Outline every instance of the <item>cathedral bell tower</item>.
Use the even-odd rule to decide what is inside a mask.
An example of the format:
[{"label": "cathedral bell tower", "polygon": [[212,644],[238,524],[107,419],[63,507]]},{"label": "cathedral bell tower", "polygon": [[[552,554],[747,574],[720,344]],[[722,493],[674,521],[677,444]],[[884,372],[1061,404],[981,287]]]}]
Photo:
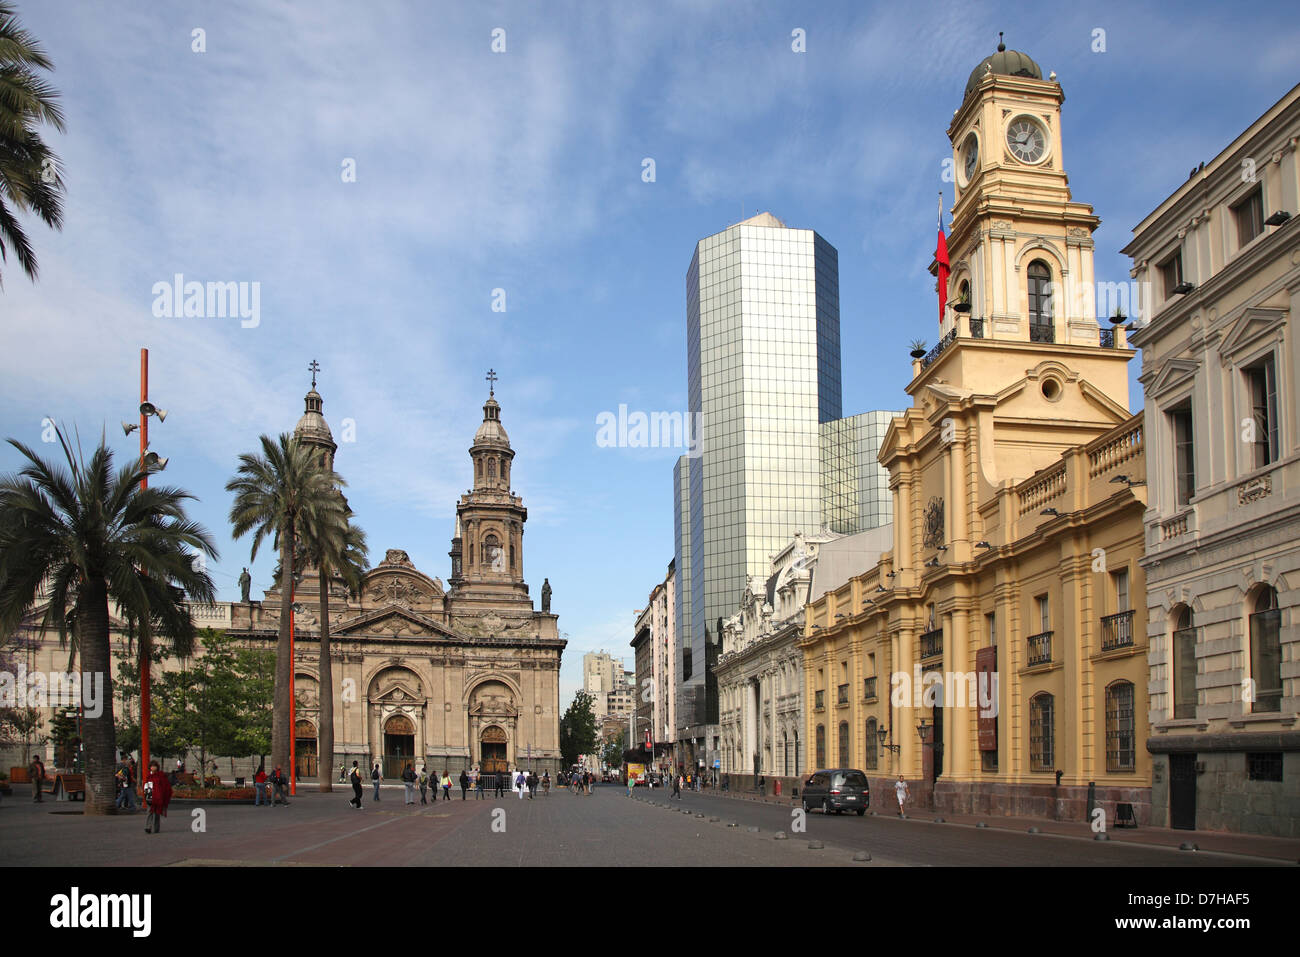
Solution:
[{"label": "cathedral bell tower", "polygon": [[520,603],[532,608],[522,570],[522,540],[527,511],[511,489],[510,476],[514,453],[500,418],[500,406],[494,396],[495,373],[489,371],[490,392],[483,409],[484,417],[469,450],[473,466],[473,488],[461,497],[457,506],[456,535],[452,543],[451,600],[461,602]]}]

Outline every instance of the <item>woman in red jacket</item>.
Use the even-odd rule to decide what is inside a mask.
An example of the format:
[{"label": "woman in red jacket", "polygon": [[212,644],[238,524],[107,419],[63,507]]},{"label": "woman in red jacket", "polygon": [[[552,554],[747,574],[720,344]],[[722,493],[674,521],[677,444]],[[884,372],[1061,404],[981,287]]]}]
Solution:
[{"label": "woman in red jacket", "polygon": [[146,806],[148,810],[146,833],[158,833],[160,829],[160,818],[166,815],[168,806],[172,796],[172,789],[166,775],[162,774],[158,761],[151,761],[146,786]]}]

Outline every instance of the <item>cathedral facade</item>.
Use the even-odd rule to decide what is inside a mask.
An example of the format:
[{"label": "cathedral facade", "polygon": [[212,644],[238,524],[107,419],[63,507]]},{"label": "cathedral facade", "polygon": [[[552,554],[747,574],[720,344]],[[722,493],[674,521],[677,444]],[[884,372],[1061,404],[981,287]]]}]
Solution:
[{"label": "cathedral facade", "polygon": [[[523,576],[523,532],[528,512],[510,486],[513,451],[500,419],[500,407],[491,391],[470,450],[475,485],[458,501],[448,582],[417,569],[402,549],[387,549],[382,560],[367,572],[358,594],[350,594],[341,581],[330,582],[328,631],[331,639],[332,689],[320,688],[320,579],[316,569],[307,569],[295,591],[295,756],[299,777],[316,775],[316,760],[328,760],[331,766],[380,763],[386,777],[399,775],[407,762],[456,777],[463,768],[496,773],[519,767],[556,772],[562,767],[559,746],[559,670],[565,642],[558,635],[557,616],[550,612],[550,584],[543,586],[541,611],[535,609]],[[285,603],[277,585],[260,600],[232,604],[230,634],[273,646]],[[321,411],[322,401],[313,385],[294,435],[324,449],[331,464],[337,449]],[[317,748],[321,694],[333,695],[334,754],[321,756]]]}]

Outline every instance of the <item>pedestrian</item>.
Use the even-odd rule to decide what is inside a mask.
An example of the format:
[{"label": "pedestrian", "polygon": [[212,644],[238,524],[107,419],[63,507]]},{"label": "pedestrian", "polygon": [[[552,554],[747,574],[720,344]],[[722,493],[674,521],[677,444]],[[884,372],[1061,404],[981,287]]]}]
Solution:
[{"label": "pedestrian", "polygon": [[380,764],[376,762],[371,773],[371,777],[374,790],[374,799],[377,803],[380,799],[380,791],[381,781]]},{"label": "pedestrian", "polygon": [[517,769],[513,783],[519,799],[522,801],[526,779],[521,769]]},{"label": "pedestrian", "polygon": [[254,776],[255,792],[255,806],[262,805],[270,806],[270,802],[267,795],[267,787],[268,777],[263,761],[259,766]]},{"label": "pedestrian", "polygon": [[361,773],[359,769],[359,762],[354,760],[353,766],[349,776],[354,796],[350,802],[354,808],[360,809],[362,801],[362,784]]},{"label": "pedestrian", "polygon": [[633,790],[635,782],[634,775],[629,772],[626,776],[627,797],[631,798],[633,794]]},{"label": "pedestrian", "polygon": [[905,802],[909,795],[909,789],[907,784],[903,779],[900,773],[896,781],[895,788],[899,809],[898,813],[900,817],[904,816],[904,808]]},{"label": "pedestrian", "polygon": [[150,761],[150,772],[146,785],[146,805],[148,812],[145,833],[160,833],[160,818],[167,815],[167,808],[172,796],[172,789],[167,777],[163,774],[158,761]]},{"label": "pedestrian", "polygon": [[126,809],[132,812],[136,811],[135,799],[136,797],[135,790],[137,782],[137,769],[134,757],[130,757],[127,762]]},{"label": "pedestrian", "polygon": [[124,759],[119,762],[114,776],[116,789],[115,804],[115,808],[119,809],[123,808],[126,800],[127,784],[127,767]]},{"label": "pedestrian", "polygon": [[345,781],[347,772],[345,763],[340,763],[339,777],[338,779],[339,783],[343,783]]},{"label": "pedestrian", "polygon": [[495,793],[494,797],[499,798],[504,797],[504,774],[497,772],[493,775],[495,786]]},{"label": "pedestrian", "polygon": [[419,775],[420,804],[424,805],[428,803],[426,797],[429,780],[429,776],[427,772],[427,766],[423,765]]},{"label": "pedestrian", "polygon": [[542,791],[545,796],[549,796],[549,794],[551,783],[548,770],[544,770],[541,782]]},{"label": "pedestrian", "polygon": [[36,803],[43,803],[42,791],[45,774],[44,766],[38,755],[33,754],[28,768],[29,778],[31,780],[33,788],[33,801]]},{"label": "pedestrian", "polygon": [[680,802],[681,798],[681,778],[680,774],[674,774],[672,781],[672,793],[671,797],[676,797]]},{"label": "pedestrian", "polygon": [[448,771],[444,770],[441,780],[441,783],[443,791],[443,800],[450,801],[450,790],[452,785],[452,781]]},{"label": "pedestrian", "polygon": [[466,800],[466,793],[470,783],[470,779],[467,771],[463,769],[459,779],[460,788],[462,792],[462,800]]},{"label": "pedestrian", "polygon": [[288,792],[289,780],[278,763],[274,769],[270,779],[273,791],[272,804],[278,803],[284,806],[288,806]]},{"label": "pedestrian", "polygon": [[404,785],[405,796],[404,805],[413,805],[415,802],[415,788],[417,777],[410,763],[411,762],[407,762],[401,775],[401,779]]},{"label": "pedestrian", "polygon": [[534,771],[530,770],[526,778],[530,799],[534,799],[539,781]]}]

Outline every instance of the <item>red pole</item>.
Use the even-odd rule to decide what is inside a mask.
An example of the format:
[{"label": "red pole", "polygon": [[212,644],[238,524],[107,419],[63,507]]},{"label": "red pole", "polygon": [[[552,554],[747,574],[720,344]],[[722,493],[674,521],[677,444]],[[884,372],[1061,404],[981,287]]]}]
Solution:
[{"label": "red pole", "polygon": [[[147,619],[143,624],[140,645],[141,731],[141,779],[147,776],[150,761],[149,738],[151,702],[150,685],[151,659],[148,636],[149,623]],[[142,407],[148,400],[148,348],[140,348],[140,402]],[[148,445],[148,416],[141,410],[139,427],[140,437],[140,460],[142,470]],[[140,487],[142,491],[147,488],[147,476],[142,476]]]},{"label": "red pole", "polygon": [[[295,687],[294,644],[294,629],[295,621],[293,608],[296,586],[293,574],[290,581],[291,586],[288,611],[290,619],[290,653],[291,669],[289,690],[290,697],[290,794],[296,797],[296,710]],[[290,559],[292,561],[292,553]]]}]

